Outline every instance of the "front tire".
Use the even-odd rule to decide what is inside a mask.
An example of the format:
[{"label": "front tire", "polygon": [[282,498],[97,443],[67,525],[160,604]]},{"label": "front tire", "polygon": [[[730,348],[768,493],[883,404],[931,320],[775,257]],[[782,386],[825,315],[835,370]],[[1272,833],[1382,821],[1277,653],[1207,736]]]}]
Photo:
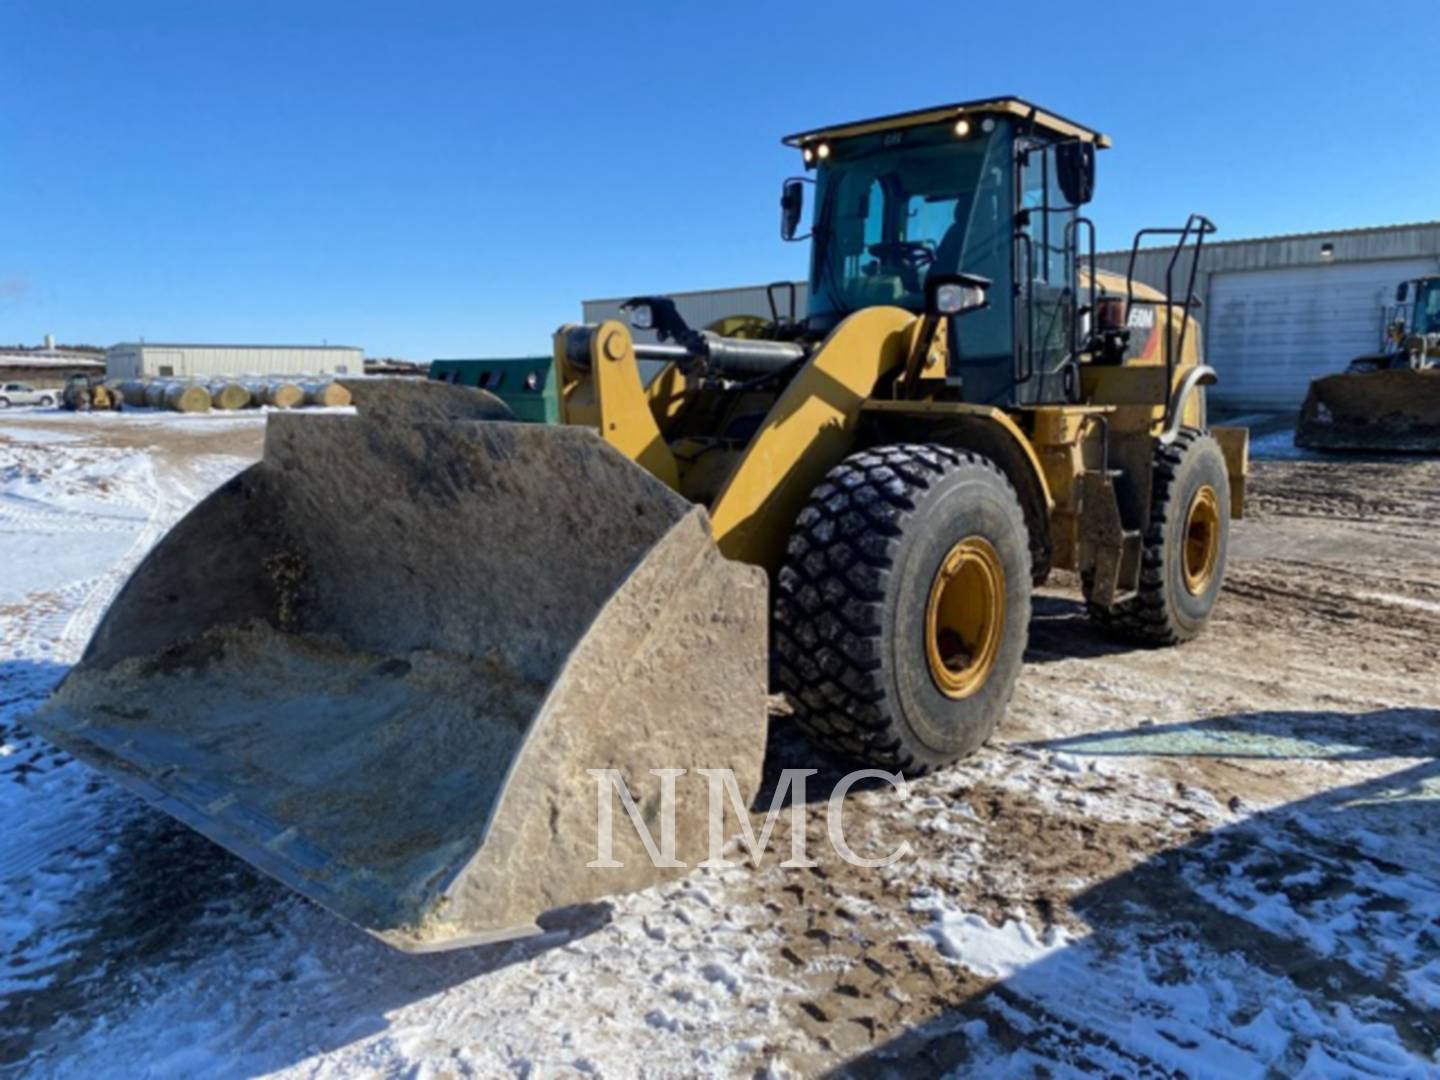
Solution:
[{"label": "front tire", "polygon": [[1090,604],[1090,617],[1113,635],[1142,645],[1167,646],[1191,640],[1203,630],[1222,589],[1228,550],[1230,492],[1226,462],[1217,442],[1209,434],[1185,428],[1171,445],[1157,447],[1154,463],[1150,522],[1145,534],[1139,593],[1107,610]]},{"label": "front tire", "polygon": [[1004,475],[987,458],[941,445],[902,444],[855,453],[831,470],[799,515],[776,586],[774,627],[778,683],[794,702],[799,723],[814,743],[843,757],[915,777],[973,752],[989,738],[1009,705],[1027,641],[1031,599],[1030,539],[1018,497]]},{"label": "front tire", "polygon": [[41,398],[39,404],[43,407],[54,407],[55,403],[55,399],[48,395]]}]

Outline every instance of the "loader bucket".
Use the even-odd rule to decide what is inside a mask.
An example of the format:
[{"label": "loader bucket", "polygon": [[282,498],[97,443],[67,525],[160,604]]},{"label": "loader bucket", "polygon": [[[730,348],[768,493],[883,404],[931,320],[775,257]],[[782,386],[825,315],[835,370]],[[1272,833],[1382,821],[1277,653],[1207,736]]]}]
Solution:
[{"label": "loader bucket", "polygon": [[203,501],[155,548],[119,594],[80,662],[32,723],[53,742],[304,895],[404,950],[446,948],[533,933],[540,914],[650,884],[685,869],[656,867],[617,797],[611,865],[596,865],[601,779],[586,770],[618,770],[658,844],[662,840],[661,768],[690,771],[675,787],[675,863],[695,865],[707,844],[706,788],[689,780],[697,768],[733,769],[744,797],[754,796],[765,742],[766,588],[763,572],[721,557],[704,514],[585,429],[482,421],[401,420],[395,416],[275,415],[269,419],[264,458]]},{"label": "loader bucket", "polygon": [[1295,438],[1296,446],[1320,449],[1440,452],[1440,368],[1420,370],[1398,369],[1330,375],[1312,382],[1303,405]]}]

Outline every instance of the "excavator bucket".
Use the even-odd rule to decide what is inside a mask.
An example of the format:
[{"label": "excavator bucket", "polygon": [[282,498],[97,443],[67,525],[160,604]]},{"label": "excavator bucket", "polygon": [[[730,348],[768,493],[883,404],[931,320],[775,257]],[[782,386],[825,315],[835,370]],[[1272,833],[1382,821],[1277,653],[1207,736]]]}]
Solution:
[{"label": "excavator bucket", "polygon": [[1335,374],[1311,382],[1294,438],[1298,447],[1321,449],[1393,451],[1414,451],[1440,453],[1440,367],[1421,370],[1399,369]]},{"label": "excavator bucket", "polygon": [[[531,934],[540,915],[653,883],[703,859],[708,839],[708,794],[695,769],[732,769],[745,798],[757,788],[765,740],[766,586],[762,571],[722,558],[710,535],[707,516],[585,429],[471,420],[417,419],[401,410],[373,415],[271,416],[262,459],[198,505],[148,556],[113,603],[83,658],[32,723],[56,744],[294,889],[399,948],[419,952]],[[666,787],[673,791],[674,858],[664,858]],[[617,774],[650,829],[646,836],[627,817]],[[597,828],[612,819],[612,857],[604,859]]]}]

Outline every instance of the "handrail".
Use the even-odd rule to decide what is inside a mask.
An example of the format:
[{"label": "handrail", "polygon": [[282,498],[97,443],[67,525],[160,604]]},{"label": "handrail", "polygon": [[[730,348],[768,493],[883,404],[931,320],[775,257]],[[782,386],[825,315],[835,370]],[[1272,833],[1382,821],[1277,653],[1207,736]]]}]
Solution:
[{"label": "handrail", "polygon": [[1016,313],[1012,318],[1012,322],[1023,312],[1026,334],[1025,339],[1023,373],[1016,372],[1017,385],[1029,382],[1034,374],[1034,321],[1030,307],[1034,289],[1035,256],[1033,239],[1026,233],[1018,231],[1013,234],[1013,240],[1022,242],[1025,249],[1025,305],[1016,304]]},{"label": "handrail", "polygon": [[[1164,339],[1167,399],[1162,423],[1167,429],[1171,424],[1172,402],[1168,395],[1173,382],[1177,351],[1182,357],[1189,324],[1188,312],[1194,301],[1194,284],[1198,272],[1204,237],[1217,231],[1213,222],[1199,213],[1191,213],[1182,228],[1142,228],[1135,234],[1127,269],[1125,323],[1129,324],[1131,310],[1134,304],[1134,272],[1142,238],[1148,235],[1178,236],[1167,265],[1165,279],[1165,316]],[[1175,305],[1174,272],[1178,261],[1193,236],[1194,254],[1187,279],[1182,321],[1177,342],[1171,332]]]},{"label": "handrail", "polygon": [[[772,322],[776,327],[793,325],[796,319],[798,300],[797,288],[793,281],[786,280],[771,283],[766,286],[767,301],[771,312]],[[776,299],[776,290],[781,288],[788,289],[790,310],[789,317],[782,323],[779,314],[778,305]]]},{"label": "handrail", "polygon": [[1079,268],[1080,262],[1078,236],[1081,226],[1086,229],[1088,239],[1087,264],[1089,271],[1088,299],[1084,310],[1090,314],[1092,330],[1095,324],[1095,311],[1098,299],[1095,262],[1096,256],[1096,229],[1092,220],[1082,215],[1078,215],[1066,224],[1064,241],[1071,258],[1071,294],[1074,299],[1069,338],[1069,356],[1071,365],[1078,365],[1081,350],[1080,331],[1081,308],[1079,304]]}]

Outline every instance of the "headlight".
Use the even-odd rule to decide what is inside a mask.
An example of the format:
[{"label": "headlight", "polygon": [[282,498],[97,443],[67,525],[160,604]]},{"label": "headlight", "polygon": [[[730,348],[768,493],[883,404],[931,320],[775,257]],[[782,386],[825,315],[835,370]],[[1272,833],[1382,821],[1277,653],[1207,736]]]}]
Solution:
[{"label": "headlight", "polygon": [[985,305],[985,292],[984,288],[953,283],[939,285],[935,294],[935,307],[939,314],[950,316]]},{"label": "headlight", "polygon": [[816,149],[816,154],[821,161],[826,160],[830,155],[830,147],[828,143],[821,142]]},{"label": "headlight", "polygon": [[647,331],[654,328],[654,317],[652,308],[647,304],[640,304],[629,309],[629,322],[633,328]]},{"label": "headlight", "polygon": [[954,126],[954,132],[955,136],[962,139],[966,138],[971,134],[972,128],[970,120],[962,118],[957,120]]}]

